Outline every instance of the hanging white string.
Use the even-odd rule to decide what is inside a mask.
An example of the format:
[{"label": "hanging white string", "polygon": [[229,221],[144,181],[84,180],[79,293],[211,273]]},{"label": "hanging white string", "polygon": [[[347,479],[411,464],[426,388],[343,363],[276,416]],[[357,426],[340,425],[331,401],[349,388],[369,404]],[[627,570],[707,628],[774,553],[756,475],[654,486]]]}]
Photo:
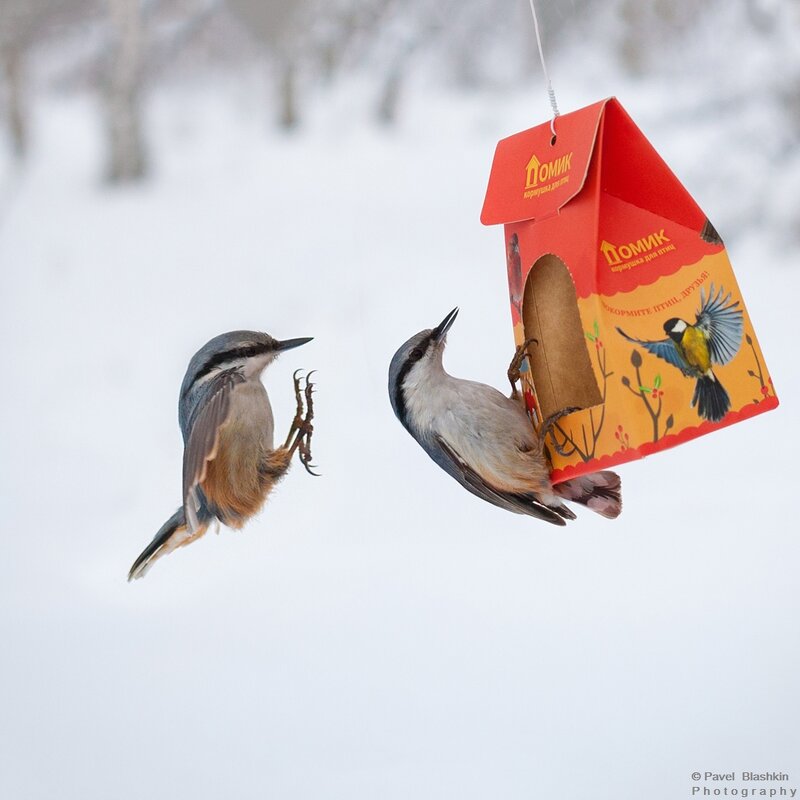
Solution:
[{"label": "hanging white string", "polygon": [[555,125],[555,118],[559,116],[559,112],[553,87],[548,74],[540,34],[538,20],[534,3],[534,0],[529,0],[533,17],[536,39],[546,85],[546,89],[550,102],[553,113],[551,121],[551,130],[554,138],[556,136]]}]

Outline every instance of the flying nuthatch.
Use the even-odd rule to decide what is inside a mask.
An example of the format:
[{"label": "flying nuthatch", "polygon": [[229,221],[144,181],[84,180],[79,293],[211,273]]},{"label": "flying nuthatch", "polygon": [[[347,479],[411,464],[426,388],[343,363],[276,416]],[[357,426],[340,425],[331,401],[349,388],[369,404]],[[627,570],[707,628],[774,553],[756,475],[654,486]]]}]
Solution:
[{"label": "flying nuthatch", "polygon": [[642,347],[676,367],[686,376],[697,379],[691,405],[696,406],[700,417],[715,422],[722,420],[730,408],[730,397],[712,370],[712,364],[725,365],[735,356],[740,347],[743,333],[743,314],[738,301],[731,303],[731,294],[724,295],[722,286],[716,294],[712,283],[707,299],[702,288],[700,294],[700,306],[694,326],[679,318],[671,318],[664,323],[663,327],[668,338],[656,341],[644,341],[629,336],[618,326],[617,331],[627,340]]},{"label": "flying nuthatch", "polygon": [[530,515],[558,525],[576,517],[561,501],[565,499],[581,503],[607,518],[615,518],[621,511],[620,479],[614,472],[602,471],[552,485],[543,446],[544,436],[538,437],[520,401],[508,398],[492,387],[452,377],[443,369],[442,358],[447,333],[459,310],[454,308],[436,328],[420,331],[399,348],[390,363],[388,389],[393,410],[406,429],[436,463],[470,492],[495,505],[516,513]]},{"label": "flying nuthatch", "polygon": [[285,443],[275,449],[273,440],[274,426],[273,413],[267,393],[260,379],[261,373],[280,353],[307,343],[312,338],[300,338],[278,341],[266,333],[247,331],[234,331],[211,338],[191,359],[180,390],[179,421],[184,441],[182,506],[167,520],[130,569],[128,580],[142,577],[156,559],[201,537],[215,519],[232,528],[239,528],[262,507],[270,491],[286,472],[296,449],[306,470],[312,474],[310,443],[313,427],[312,383],[306,377],[304,389],[296,371],[294,381],[297,410]]}]

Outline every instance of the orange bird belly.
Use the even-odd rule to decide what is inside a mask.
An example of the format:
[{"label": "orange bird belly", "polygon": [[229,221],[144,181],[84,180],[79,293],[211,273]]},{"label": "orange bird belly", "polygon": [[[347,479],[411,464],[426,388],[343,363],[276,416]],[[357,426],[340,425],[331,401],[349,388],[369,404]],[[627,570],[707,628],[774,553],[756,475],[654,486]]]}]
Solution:
[{"label": "orange bird belly", "polygon": [[238,528],[261,509],[273,482],[265,478],[262,468],[263,463],[273,449],[273,416],[266,393],[260,385],[251,389],[245,385],[235,391],[251,392],[252,396],[237,397],[228,420],[219,428],[219,439],[215,458],[208,463],[205,478],[201,485],[203,491],[223,523],[231,527]]}]

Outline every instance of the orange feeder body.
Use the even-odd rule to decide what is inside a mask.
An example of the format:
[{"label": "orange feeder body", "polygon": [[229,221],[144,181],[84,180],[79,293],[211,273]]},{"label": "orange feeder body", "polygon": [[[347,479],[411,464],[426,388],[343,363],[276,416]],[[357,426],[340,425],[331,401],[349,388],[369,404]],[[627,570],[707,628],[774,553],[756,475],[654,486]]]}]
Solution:
[{"label": "orange feeder body", "polygon": [[[511,311],[517,346],[531,339],[521,377],[527,409],[536,428],[566,409],[575,409],[548,425],[547,446],[552,462],[552,480],[559,482],[658,452],[776,407],[778,401],[722,240],[700,208],[620,105],[613,97],[557,118],[554,138],[549,122],[498,142],[481,219],[484,224],[504,224]],[[730,403],[723,417],[715,419],[697,402],[698,376],[708,366],[710,380],[723,386]],[[738,333],[715,345],[702,309],[708,305],[738,320]],[[676,320],[686,321],[686,337],[673,348],[668,326],[679,334],[683,328]]]}]

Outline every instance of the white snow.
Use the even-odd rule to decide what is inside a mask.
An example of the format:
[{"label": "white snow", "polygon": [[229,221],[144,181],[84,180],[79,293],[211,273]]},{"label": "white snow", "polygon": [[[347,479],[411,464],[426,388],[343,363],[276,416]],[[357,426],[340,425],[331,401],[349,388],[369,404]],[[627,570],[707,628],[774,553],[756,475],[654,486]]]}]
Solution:
[{"label": "white snow", "polygon": [[[354,87],[322,99],[307,125],[291,138],[268,132],[263,113],[224,83],[160,90],[147,110],[156,176],[136,189],[110,190],[98,180],[102,141],[92,100],[48,95],[37,101],[34,157],[0,207],[0,332],[4,375],[0,509],[5,530],[0,568],[0,797],[75,800],[95,798],[429,798],[578,799],[691,797],[692,771],[783,770],[800,784],[798,709],[798,545],[793,475],[798,449],[798,243],[788,232],[799,173],[796,146],[781,163],[712,118],[691,114],[668,80],[629,81],[614,73],[568,76],[566,59],[553,69],[563,111],[615,93],[691,190],[724,237],[782,403],[780,409],[621,470],[625,506],[620,520],[611,523],[585,511],[565,530],[506,513],[473,498],[434,465],[394,419],[385,389],[388,360],[404,340],[460,305],[444,361],[450,372],[502,388],[513,347],[501,230],[481,227],[478,217],[496,139],[539,122],[547,111],[543,91],[453,94],[430,88],[411,97],[398,128],[387,132],[352,122]],[[208,337],[235,328],[263,329],[279,338],[315,336],[313,343],[286,354],[265,373],[280,439],[294,411],[290,376],[297,367],[319,370],[314,457],[323,477],[311,478],[296,464],[259,518],[239,533],[224,529],[160,561],[142,582],[126,583],[127,568],[179,502],[181,458],[176,395],[189,357]],[[748,109],[743,129],[753,131],[758,110]]]}]

